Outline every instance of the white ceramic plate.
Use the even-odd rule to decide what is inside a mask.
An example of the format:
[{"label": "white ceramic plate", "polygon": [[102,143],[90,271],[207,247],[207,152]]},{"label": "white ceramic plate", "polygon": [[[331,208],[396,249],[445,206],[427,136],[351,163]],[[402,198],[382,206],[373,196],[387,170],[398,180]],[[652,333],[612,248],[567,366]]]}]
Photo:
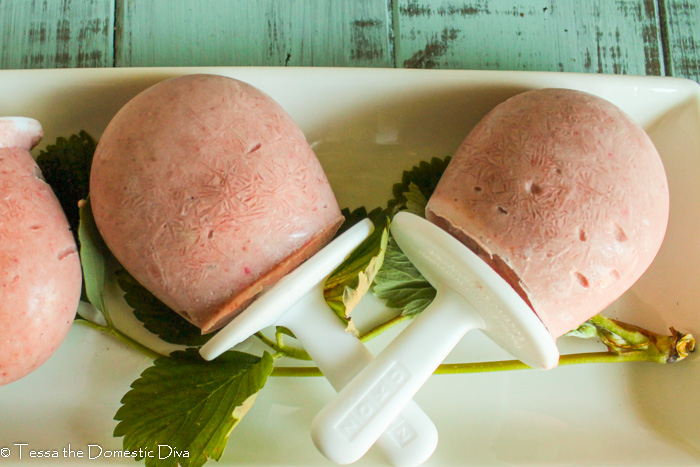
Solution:
[{"label": "white ceramic plate", "polygon": [[[84,128],[97,138],[116,111],[132,96],[153,83],[172,76],[196,72],[217,73],[239,78],[264,90],[285,107],[304,130],[326,170],[341,206],[384,206],[403,170],[424,159],[451,154],[474,124],[491,108],[519,91],[543,87],[567,87],[595,93],[620,106],[647,129],[663,157],[671,188],[671,220],[666,240],[656,261],[638,283],[606,312],[662,333],[669,326],[700,336],[700,92],[697,83],[678,79],[553,73],[356,69],[202,68],[171,69],[131,69],[0,71],[0,115],[22,115],[37,118],[45,126],[45,144]],[[415,398],[437,424],[441,441],[429,465],[700,465],[700,360],[697,355],[682,363],[665,367],[649,364],[564,366],[547,372],[532,371],[433,377]],[[0,461],[20,465],[75,464],[81,460],[63,457],[63,448],[86,451],[89,443],[107,450],[120,450],[122,440],[113,438],[114,415],[131,383],[148,364],[147,360],[116,341],[75,325],[59,351],[34,374],[0,389],[0,447],[10,448],[11,456]],[[325,465],[330,463],[314,449],[307,430],[313,417],[334,393],[324,379],[271,378],[250,412],[232,434],[221,465]],[[500,359],[508,357],[478,333],[471,333],[450,356],[450,362]],[[599,349],[597,345],[568,338],[558,340],[563,352]],[[369,296],[357,311],[361,323],[382,305]],[[28,451],[59,451],[62,457],[49,462],[28,458]],[[82,460],[82,464],[133,463],[133,460],[101,458]],[[396,330],[370,343],[374,352],[382,348]],[[379,455],[370,451],[360,465],[382,464]],[[24,443],[22,463],[18,463],[19,443]]]}]

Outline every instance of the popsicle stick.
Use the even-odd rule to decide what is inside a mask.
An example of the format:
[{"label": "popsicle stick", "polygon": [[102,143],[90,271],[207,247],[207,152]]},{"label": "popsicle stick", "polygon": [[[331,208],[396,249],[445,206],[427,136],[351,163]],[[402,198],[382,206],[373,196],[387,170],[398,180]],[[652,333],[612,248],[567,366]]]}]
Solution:
[{"label": "popsicle stick", "polygon": [[469,305],[455,292],[443,289],[428,308],[402,333],[392,343],[378,358],[368,362],[362,371],[338,395],[334,401],[319,412],[312,425],[312,436],[318,449],[335,462],[346,464],[357,461],[389,427],[429,377],[464,335],[472,329],[483,327],[483,321],[477,311],[469,310]]},{"label": "popsicle stick", "polygon": [[[200,349],[201,356],[210,361],[262,328],[275,324],[289,327],[335,389],[339,390],[372,360],[372,355],[358,339],[345,332],[345,326],[328,307],[323,297],[323,280],[371,233],[373,226],[368,218],[348,230],[281,280],[248,307]],[[358,453],[341,443],[334,445],[323,443],[317,444],[321,452],[334,462],[345,463],[345,459],[359,459],[375,442],[392,465],[409,467],[421,464],[431,456],[437,445],[437,431],[431,420],[411,401],[406,401],[402,411],[398,411],[367,448]]]},{"label": "popsicle stick", "polygon": [[337,455],[339,463],[350,463],[360,458],[372,445],[464,335],[472,329],[480,329],[522,361],[536,368],[550,368],[556,365],[559,355],[554,341],[531,309],[505,281],[474,253],[448,234],[423,218],[403,212],[395,216],[391,226],[393,236],[409,258],[438,291],[431,306],[424,311],[370,363],[316,416],[312,425],[312,434],[319,450]]},{"label": "popsicle stick", "polygon": [[305,296],[333,271],[372,231],[373,225],[369,219],[365,219],[346,231],[316,254],[281,279],[265,293],[254,301],[229,324],[222,329],[199,350],[204,359],[212,360],[258,331],[277,322],[290,307]]},{"label": "popsicle stick", "polygon": [[[323,283],[319,284],[289,309],[278,322],[291,330],[334,388],[339,391],[347,384],[364,368],[373,361],[373,356],[357,338],[345,331],[345,326],[328,308],[323,297]],[[427,415],[410,399],[395,414],[376,435],[369,447],[376,441],[377,446],[390,463],[395,466],[418,466],[427,460],[435,450],[438,438],[435,426]],[[353,462],[366,453],[367,449],[358,451],[351,445],[346,448],[345,444],[318,440],[318,436],[323,437],[330,433],[338,433],[334,430],[323,431],[312,430],[315,444],[324,455],[335,462],[342,464]],[[354,432],[363,414],[363,410],[356,407],[355,412],[345,419],[341,429],[345,434]]]}]

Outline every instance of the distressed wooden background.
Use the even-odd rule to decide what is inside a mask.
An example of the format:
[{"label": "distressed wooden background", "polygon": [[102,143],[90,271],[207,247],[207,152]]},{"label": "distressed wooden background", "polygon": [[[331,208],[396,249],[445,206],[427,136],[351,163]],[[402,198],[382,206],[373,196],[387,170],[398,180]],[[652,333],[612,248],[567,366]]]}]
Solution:
[{"label": "distressed wooden background", "polygon": [[700,81],[700,0],[219,0],[0,0],[0,68],[109,67],[210,65],[343,66],[532,70],[679,76]]}]

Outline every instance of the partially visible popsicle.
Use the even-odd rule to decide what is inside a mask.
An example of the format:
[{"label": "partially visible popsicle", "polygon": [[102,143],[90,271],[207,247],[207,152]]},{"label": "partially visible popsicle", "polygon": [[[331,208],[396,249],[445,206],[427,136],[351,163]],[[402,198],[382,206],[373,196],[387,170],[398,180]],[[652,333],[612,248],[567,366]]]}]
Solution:
[{"label": "partially visible popsicle", "polygon": [[[311,430],[320,450],[347,446],[343,452],[361,452],[370,445],[468,331],[478,328],[517,358],[532,367],[551,368],[558,363],[558,351],[553,340],[599,312],[631,286],[648,267],[658,251],[665,234],[669,212],[668,184],[660,157],[643,129],[609,102],[589,94],[565,89],[547,89],[522,93],[495,107],[469,134],[450,163],[427,205],[426,216],[445,230],[417,216],[398,212],[390,229],[400,247],[437,290],[435,301],[317,415]],[[377,393],[383,396],[359,430],[348,436],[340,428]]]},{"label": "partially visible popsicle", "polygon": [[40,170],[29,151],[44,135],[38,120],[22,117],[0,117],[0,386],[18,380],[38,368],[55,352],[67,334],[77,312],[82,282],[81,266],[76,245],[65,215],[51,188],[44,180]]}]

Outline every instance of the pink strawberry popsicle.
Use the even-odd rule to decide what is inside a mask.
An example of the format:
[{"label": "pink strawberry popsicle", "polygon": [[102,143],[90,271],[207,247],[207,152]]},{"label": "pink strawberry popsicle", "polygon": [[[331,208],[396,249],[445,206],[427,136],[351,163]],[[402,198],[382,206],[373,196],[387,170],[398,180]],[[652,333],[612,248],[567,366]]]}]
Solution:
[{"label": "pink strawberry popsicle", "polygon": [[[322,167],[294,121],[276,102],[259,90],[235,79],[212,75],[188,75],[158,83],[132,99],[113,118],[99,142],[93,162],[90,185],[95,222],[109,248],[126,269],[153,294],[206,333],[222,328],[199,352],[207,361],[215,358],[257,331],[273,325],[288,326],[334,387],[339,389],[373,357],[358,339],[345,331],[345,326],[328,307],[322,294],[323,280],[372,230],[371,220],[362,221],[326,246],[344,220]],[[380,438],[378,445],[386,457],[402,465],[418,465],[434,451],[438,436],[429,418],[413,404],[397,418],[395,428]]]},{"label": "pink strawberry popsicle", "polygon": [[564,89],[542,89],[519,94],[496,107],[471,131],[458,150],[427,205],[426,217],[459,239],[497,271],[532,307],[554,338],[566,333],[603,309],[627,290],[649,266],[659,249],[665,234],[669,213],[669,195],[666,175],[658,152],[643,129],[619,109],[604,99],[582,92]]},{"label": "pink strawberry popsicle", "polygon": [[0,386],[18,380],[38,368],[54,353],[66,336],[75,316],[80,298],[82,281],[81,267],[76,245],[64,213],[52,190],[44,180],[29,150],[40,141],[43,135],[41,125],[36,120],[20,117],[0,118]]},{"label": "pink strawberry popsicle", "polygon": [[133,276],[167,305],[207,333],[226,324],[257,295],[330,241],[343,219],[333,193],[322,168],[298,126],[280,106],[263,92],[238,80],[216,75],[188,75],[158,83],[129,101],[110,122],[97,147],[91,174],[91,201],[97,226],[113,254]]},{"label": "pink strawberry popsicle", "polygon": [[[554,339],[581,324],[626,291],[651,263],[664,237],[669,211],[668,187],[662,163],[651,141],[640,127],[612,104],[588,94],[564,89],[547,89],[519,94],[493,109],[469,134],[450,163],[428,203],[425,219],[407,212],[396,213],[390,229],[399,247],[436,289],[435,300],[320,411],[312,425],[320,448],[359,453],[367,449],[467,333],[477,328],[520,361],[532,367],[546,369],[556,366],[560,356]],[[335,428],[350,424],[364,406],[372,407],[350,438]]]}]

